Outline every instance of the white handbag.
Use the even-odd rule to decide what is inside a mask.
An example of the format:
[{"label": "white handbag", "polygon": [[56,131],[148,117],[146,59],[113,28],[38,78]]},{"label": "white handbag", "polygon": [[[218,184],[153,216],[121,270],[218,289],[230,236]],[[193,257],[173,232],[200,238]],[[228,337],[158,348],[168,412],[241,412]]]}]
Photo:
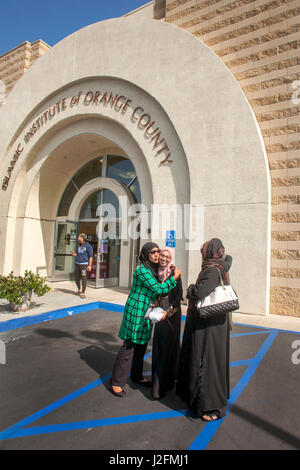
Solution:
[{"label": "white handbag", "polygon": [[144,318],[150,319],[152,323],[155,323],[159,321],[163,318],[164,314],[164,310],[160,307],[153,308],[151,307],[153,306],[149,307],[146,313]]},{"label": "white handbag", "polygon": [[203,299],[198,300],[196,306],[201,318],[208,318],[215,317],[222,314],[231,312],[238,309],[239,305],[238,298],[232,286],[224,284],[221,274],[217,267],[219,273],[221,285],[216,287],[210,294]]}]

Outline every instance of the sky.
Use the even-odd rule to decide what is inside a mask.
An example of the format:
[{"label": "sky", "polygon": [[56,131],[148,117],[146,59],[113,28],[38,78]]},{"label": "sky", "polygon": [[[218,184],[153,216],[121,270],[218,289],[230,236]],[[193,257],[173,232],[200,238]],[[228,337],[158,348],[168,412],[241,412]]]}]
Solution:
[{"label": "sky", "polygon": [[114,17],[118,17],[147,3],[150,0],[48,0],[44,1],[30,0],[0,0],[0,55],[26,41],[33,42],[40,38],[52,47],[59,41],[79,29],[93,23]]}]

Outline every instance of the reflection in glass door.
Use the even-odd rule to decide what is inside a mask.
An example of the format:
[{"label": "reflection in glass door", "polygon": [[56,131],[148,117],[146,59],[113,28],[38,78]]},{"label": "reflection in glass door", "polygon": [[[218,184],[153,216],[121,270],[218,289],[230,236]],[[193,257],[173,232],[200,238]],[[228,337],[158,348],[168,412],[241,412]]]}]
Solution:
[{"label": "reflection in glass door", "polygon": [[[83,204],[81,208],[79,216],[80,230],[87,234],[89,240],[93,240],[94,256],[92,270],[89,274],[90,281],[95,281],[96,287],[119,286],[120,257],[120,253],[119,222],[120,210],[118,197],[111,191],[107,189],[99,189],[90,194]],[[103,209],[103,204],[109,204],[111,212],[108,217],[106,214],[107,211]],[[87,228],[95,224],[93,233]]]},{"label": "reflection in glass door", "polygon": [[[96,287],[110,287],[119,285],[120,257],[120,243],[121,243],[119,235],[119,221],[115,221],[111,220],[109,223],[111,226],[108,233],[108,224],[98,231],[98,236],[99,234],[98,245],[97,265],[96,282]],[[108,234],[114,234],[113,236],[109,236]]]},{"label": "reflection in glass door", "polygon": [[69,280],[74,277],[75,263],[75,257],[72,257],[72,251],[76,252],[77,242],[77,228],[78,224],[76,222],[58,221],[56,223],[55,237],[53,269],[52,280],[56,281],[61,280]]}]

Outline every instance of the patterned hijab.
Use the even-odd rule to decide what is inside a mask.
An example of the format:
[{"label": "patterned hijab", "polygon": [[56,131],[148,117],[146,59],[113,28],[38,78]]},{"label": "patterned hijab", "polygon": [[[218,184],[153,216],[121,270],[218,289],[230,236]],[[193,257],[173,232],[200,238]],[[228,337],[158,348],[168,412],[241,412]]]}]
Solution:
[{"label": "patterned hijab", "polygon": [[200,274],[201,275],[206,267],[215,266],[219,268],[223,273],[225,280],[229,285],[229,278],[224,265],[223,258],[225,251],[224,247],[220,239],[214,238],[204,243],[201,249],[202,259],[202,268]]},{"label": "patterned hijab", "polygon": [[162,252],[168,252],[171,258],[169,262],[165,267],[159,266],[158,272],[159,276],[159,281],[162,283],[170,276],[171,272],[170,266],[173,265],[174,265],[174,251],[172,248],[168,247],[164,247],[161,251]]},{"label": "patterned hijab", "polygon": [[159,268],[159,263],[154,263],[149,260],[149,256],[150,250],[151,252],[153,248],[159,248],[159,247],[156,243],[150,242],[146,242],[148,243],[144,244],[141,250],[139,257],[140,264],[142,264],[151,271],[154,277],[158,280],[159,280],[158,270]]}]

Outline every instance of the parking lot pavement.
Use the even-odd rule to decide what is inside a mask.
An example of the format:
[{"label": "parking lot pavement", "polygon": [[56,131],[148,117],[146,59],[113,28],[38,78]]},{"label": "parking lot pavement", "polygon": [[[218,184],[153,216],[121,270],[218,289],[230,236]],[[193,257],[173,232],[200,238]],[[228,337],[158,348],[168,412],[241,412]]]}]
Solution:
[{"label": "parking lot pavement", "polygon": [[[208,449],[300,449],[299,387],[300,367],[297,363],[296,341],[300,341],[299,333],[246,325],[235,325],[231,335],[231,394],[226,418],[207,424],[192,417],[186,406],[172,391],[162,401],[152,401],[149,390],[136,387],[128,378],[126,398],[122,399],[113,396],[107,388],[115,357],[121,343],[117,336],[122,316],[121,309],[117,311],[110,310],[108,305],[107,309],[97,309],[1,332],[0,339],[6,343],[6,365],[0,365],[0,449],[103,449],[138,450],[142,449],[167,450]],[[151,374],[151,344],[149,344],[144,372]]]}]

